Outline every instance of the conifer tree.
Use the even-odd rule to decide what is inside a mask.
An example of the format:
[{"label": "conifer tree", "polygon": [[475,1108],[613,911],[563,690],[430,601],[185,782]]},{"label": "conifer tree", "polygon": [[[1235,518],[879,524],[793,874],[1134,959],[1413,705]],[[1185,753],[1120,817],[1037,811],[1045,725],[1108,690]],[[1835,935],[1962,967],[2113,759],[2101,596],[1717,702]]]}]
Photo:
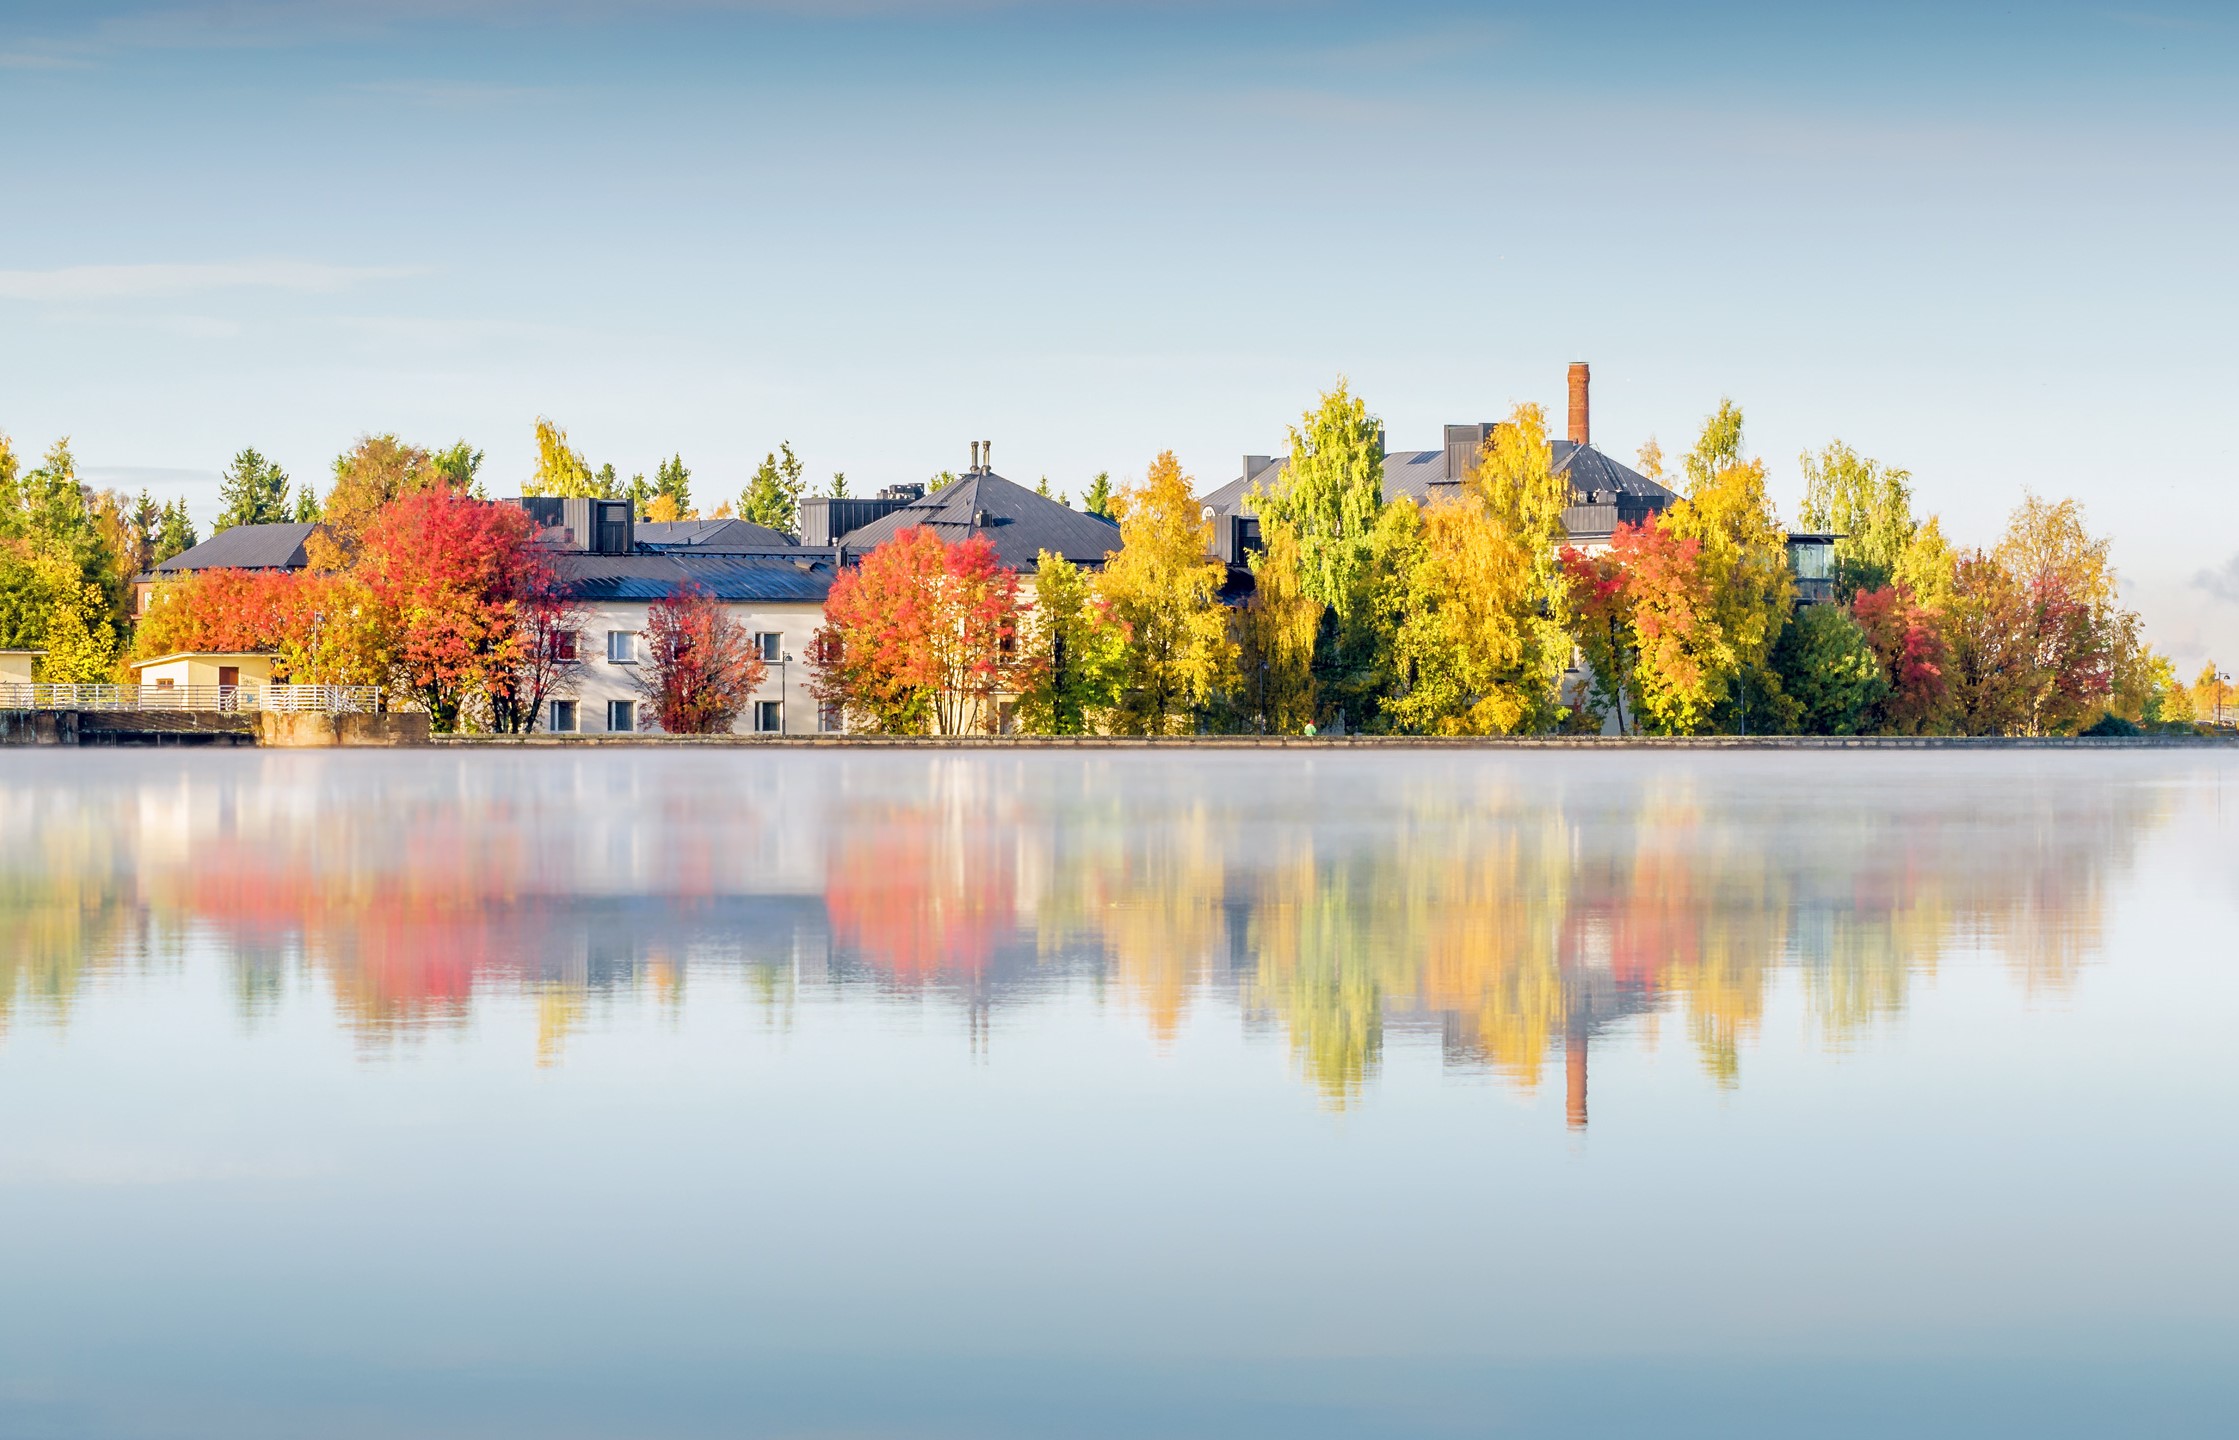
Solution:
[{"label": "conifer tree", "polygon": [[285,471],[251,447],[238,452],[221,478],[220,497],[221,510],[213,528],[213,533],[242,525],[280,523],[288,518],[287,494],[290,481]]}]

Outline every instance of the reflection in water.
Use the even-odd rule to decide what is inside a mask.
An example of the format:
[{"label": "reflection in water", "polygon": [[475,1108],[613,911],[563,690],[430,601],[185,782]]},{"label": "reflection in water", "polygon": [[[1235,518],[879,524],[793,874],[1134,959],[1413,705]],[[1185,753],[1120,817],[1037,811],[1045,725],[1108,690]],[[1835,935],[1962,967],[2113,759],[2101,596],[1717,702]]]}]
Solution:
[{"label": "reflection in water", "polygon": [[1586,1123],[1589,1055],[1597,1035],[1673,1015],[1711,1075],[1738,1084],[1772,984],[1793,973],[1831,1045],[1904,1008],[1911,983],[1956,947],[1995,949],[2030,996],[2066,988],[2099,947],[2106,898],[2176,791],[2135,784],[2045,784],[2066,756],[1537,756],[1190,757],[619,756],[102,756],[39,769],[14,760],[0,810],[0,1034],[30,1014],[66,1024],[74,995],[102,970],[173,966],[192,942],[222,945],[249,1025],[307,984],[371,1047],[459,1024],[494,990],[535,997],[538,1064],[557,1064],[589,1015],[619,1002],[683,1009],[688,985],[745,983],[771,1024],[785,1025],[801,989],[953,997],[981,1044],[990,1010],[1066,986],[1093,986],[1135,1015],[1162,1048],[1216,1001],[1282,1033],[1304,1078],[1333,1105],[1353,1102],[1377,1071],[1389,1030],[1436,1034],[1447,1062],[1531,1090],[1561,1051],[1570,1123]]}]

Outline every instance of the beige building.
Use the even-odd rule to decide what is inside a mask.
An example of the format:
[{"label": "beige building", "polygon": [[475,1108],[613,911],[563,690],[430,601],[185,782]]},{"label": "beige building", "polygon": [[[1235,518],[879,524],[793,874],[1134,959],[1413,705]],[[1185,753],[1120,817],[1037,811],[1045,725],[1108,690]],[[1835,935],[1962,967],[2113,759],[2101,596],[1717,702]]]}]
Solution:
[{"label": "beige building", "polygon": [[179,653],[130,663],[137,684],[155,689],[216,687],[261,686],[273,683],[273,656],[263,653],[246,652],[242,653]]}]

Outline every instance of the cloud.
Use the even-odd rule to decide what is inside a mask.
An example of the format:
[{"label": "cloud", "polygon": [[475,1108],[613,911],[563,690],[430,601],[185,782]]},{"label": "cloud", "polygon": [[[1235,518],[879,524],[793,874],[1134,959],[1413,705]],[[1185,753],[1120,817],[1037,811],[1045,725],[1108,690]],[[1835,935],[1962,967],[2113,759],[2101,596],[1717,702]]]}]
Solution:
[{"label": "cloud", "polygon": [[50,270],[0,270],[0,299],[46,302],[91,301],[167,297],[224,289],[273,289],[299,293],[335,293],[363,282],[402,278],[421,273],[418,268],[389,266],[355,267],[286,260],[263,260],[213,264],[173,263],[74,266]]},{"label": "cloud", "polygon": [[2239,605],[2239,554],[2235,554],[2218,567],[2199,571],[2192,577],[2190,584],[2222,602]]}]

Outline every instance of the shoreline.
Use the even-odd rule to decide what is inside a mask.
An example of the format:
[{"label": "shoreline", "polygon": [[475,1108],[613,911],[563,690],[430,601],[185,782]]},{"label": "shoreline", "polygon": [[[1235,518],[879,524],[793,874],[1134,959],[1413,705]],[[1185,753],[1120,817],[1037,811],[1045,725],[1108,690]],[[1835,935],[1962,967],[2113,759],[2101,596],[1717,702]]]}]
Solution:
[{"label": "shoreline", "polygon": [[1631,737],[1573,736],[1511,737],[1327,736],[1182,736],[1178,737],[738,735],[697,736],[600,734],[559,736],[538,734],[529,736],[479,735],[437,735],[422,743],[429,748],[490,749],[653,748],[910,749],[959,750],[1392,750],[1840,750],[2221,748],[2239,746],[2239,736],[2031,737],[1767,736]]}]

